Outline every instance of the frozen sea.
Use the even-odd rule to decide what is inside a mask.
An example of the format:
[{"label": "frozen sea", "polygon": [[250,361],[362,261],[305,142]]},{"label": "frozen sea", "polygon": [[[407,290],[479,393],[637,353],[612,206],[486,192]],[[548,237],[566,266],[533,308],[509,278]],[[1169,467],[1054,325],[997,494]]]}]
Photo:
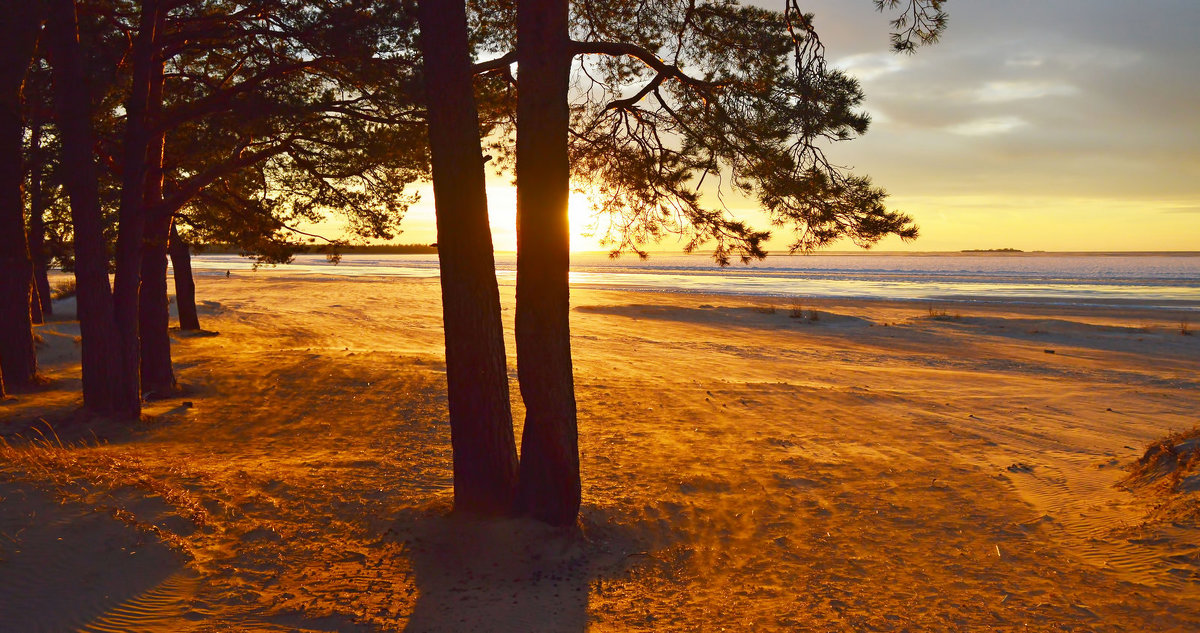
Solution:
[{"label": "frozen sea", "polygon": [[[705,255],[653,254],[645,261],[631,255],[612,260],[604,253],[577,253],[572,255],[571,285],[652,292],[687,292],[785,298],[851,298],[920,301],[1030,302],[1081,305],[1121,304],[1139,307],[1200,311],[1200,253],[1172,254],[974,253],[825,253],[810,255],[773,255],[762,261],[718,267]],[[273,268],[275,272],[329,276],[372,276],[437,277],[437,255],[387,255],[350,253],[333,265],[322,255],[299,255],[293,263]],[[253,261],[235,255],[205,253],[194,258],[196,274],[254,274]],[[497,275],[501,284],[515,284],[515,253],[496,254]]]}]

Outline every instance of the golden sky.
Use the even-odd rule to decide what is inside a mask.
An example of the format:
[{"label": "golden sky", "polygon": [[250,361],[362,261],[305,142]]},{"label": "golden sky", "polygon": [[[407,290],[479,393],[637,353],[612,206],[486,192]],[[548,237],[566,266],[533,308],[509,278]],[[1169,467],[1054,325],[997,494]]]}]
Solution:
[{"label": "golden sky", "polygon": [[[1200,0],[1169,0],[1135,3],[1124,0],[1077,0],[947,3],[951,23],[940,43],[909,56],[889,52],[887,16],[875,12],[869,0],[815,0],[803,5],[813,12],[830,60],[861,80],[872,125],[865,136],[829,148],[834,160],[870,176],[891,194],[890,205],[915,217],[922,237],[910,244],[885,239],[876,249],[929,251],[986,248],[1063,251],[1200,250],[1200,36]],[[488,189],[497,251],[515,249],[513,192],[508,179],[495,178]],[[435,242],[431,191],[424,186],[421,202],[410,210],[400,242]],[[576,196],[570,213],[576,234],[587,224],[587,201]],[[762,217],[749,199],[729,205],[750,220]],[[574,250],[600,250],[595,240],[575,234]],[[786,248],[787,236],[777,229],[772,249]],[[759,0],[759,4],[778,9],[783,0]],[[677,245],[665,242],[651,249],[672,250]]]}]

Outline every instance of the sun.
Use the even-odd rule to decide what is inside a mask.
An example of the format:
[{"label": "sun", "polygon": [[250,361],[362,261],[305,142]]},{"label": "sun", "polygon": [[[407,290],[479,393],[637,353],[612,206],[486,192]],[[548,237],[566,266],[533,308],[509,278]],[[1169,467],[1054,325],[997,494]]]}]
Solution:
[{"label": "sun", "polygon": [[570,195],[568,205],[568,217],[571,236],[571,252],[580,252],[606,250],[599,242],[600,235],[590,235],[595,221],[593,214],[593,204],[588,194],[581,192],[575,192]]},{"label": "sun", "polygon": [[[516,189],[509,184],[488,186],[489,220],[491,227],[494,250],[504,252],[516,251]],[[568,218],[571,235],[571,252],[579,252],[604,250],[596,237],[587,235],[593,222],[591,201],[586,193],[571,193],[568,204]]]}]

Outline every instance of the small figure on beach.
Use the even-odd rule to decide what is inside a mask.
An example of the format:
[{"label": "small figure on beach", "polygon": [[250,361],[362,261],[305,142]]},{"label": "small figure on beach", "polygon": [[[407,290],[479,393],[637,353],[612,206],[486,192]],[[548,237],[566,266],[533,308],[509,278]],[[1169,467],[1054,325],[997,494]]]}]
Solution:
[{"label": "small figure on beach", "polygon": [[231,274],[230,270],[227,270],[226,272],[226,276],[228,279],[231,275]]}]

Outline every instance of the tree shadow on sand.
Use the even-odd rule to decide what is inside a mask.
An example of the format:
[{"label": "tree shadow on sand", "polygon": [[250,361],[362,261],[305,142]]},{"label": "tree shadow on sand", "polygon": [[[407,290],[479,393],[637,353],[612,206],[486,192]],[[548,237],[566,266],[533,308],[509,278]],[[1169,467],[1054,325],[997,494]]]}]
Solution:
[{"label": "tree shadow on sand", "polygon": [[[149,624],[178,618],[184,611],[192,586],[182,558],[157,540],[87,506],[60,501],[32,486],[0,476],[0,498],[6,506],[0,517],[0,533],[8,536],[0,549],[0,631],[35,631],[78,630],[89,622],[119,616],[120,627],[94,630],[150,630]],[[138,600],[154,593],[152,600]]]},{"label": "tree shadow on sand", "polygon": [[487,519],[429,514],[397,522],[407,534],[403,536],[414,569],[418,597],[405,631],[412,633],[440,631],[530,631],[573,633],[586,630],[588,598],[592,580],[621,573],[639,540],[631,531],[610,524],[584,529],[554,528],[530,519]]}]

